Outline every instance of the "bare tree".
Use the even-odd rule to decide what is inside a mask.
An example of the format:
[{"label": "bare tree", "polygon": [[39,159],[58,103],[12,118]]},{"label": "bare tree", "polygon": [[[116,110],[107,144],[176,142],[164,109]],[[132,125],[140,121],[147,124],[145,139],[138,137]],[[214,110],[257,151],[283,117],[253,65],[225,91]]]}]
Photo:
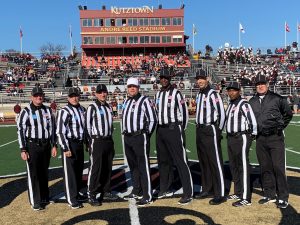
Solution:
[{"label": "bare tree", "polygon": [[62,53],[66,48],[66,47],[60,44],[56,45],[52,43],[48,42],[48,43],[41,46],[40,49],[42,56],[45,55],[62,55]]}]

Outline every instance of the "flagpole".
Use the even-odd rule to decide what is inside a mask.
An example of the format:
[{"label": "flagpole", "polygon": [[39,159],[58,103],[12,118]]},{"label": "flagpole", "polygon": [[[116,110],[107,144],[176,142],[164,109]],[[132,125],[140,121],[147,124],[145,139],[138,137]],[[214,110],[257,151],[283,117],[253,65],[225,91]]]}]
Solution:
[{"label": "flagpole", "polygon": [[285,28],[284,26],[285,36],[285,50],[286,48],[286,31],[287,33],[286,28],[286,21],[285,23]]},{"label": "flagpole", "polygon": [[299,41],[299,24],[297,20],[297,29],[296,27],[297,35],[297,47],[298,49]]},{"label": "flagpole", "polygon": [[69,32],[70,42],[70,50],[72,57],[73,55],[73,49],[72,36],[72,28],[70,24],[69,28]]},{"label": "flagpole", "polygon": [[23,36],[22,32],[22,28],[20,26],[20,32],[19,30],[20,34],[19,33],[20,37],[20,46],[21,56],[23,53],[22,40]]},{"label": "flagpole", "polygon": [[194,47],[194,38],[195,34],[194,29],[195,31],[195,26],[193,23],[192,33],[192,37],[193,47],[192,45],[193,49],[193,55],[195,51],[194,49],[195,45]]},{"label": "flagpole", "polygon": [[241,44],[241,34],[240,36],[241,31],[240,26],[240,22],[238,27],[239,33],[239,43],[238,48],[240,48]]}]

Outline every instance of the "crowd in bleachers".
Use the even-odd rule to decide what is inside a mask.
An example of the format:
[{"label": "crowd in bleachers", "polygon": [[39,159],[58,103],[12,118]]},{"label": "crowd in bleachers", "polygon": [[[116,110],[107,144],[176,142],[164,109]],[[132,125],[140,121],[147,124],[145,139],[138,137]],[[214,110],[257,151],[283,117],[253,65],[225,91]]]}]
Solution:
[{"label": "crowd in bleachers", "polygon": [[296,85],[300,86],[300,80],[298,76],[298,78],[289,73],[285,73],[285,72],[280,70],[280,66],[277,64],[273,64],[275,65],[263,65],[256,67],[244,67],[244,69],[240,69],[233,74],[232,78],[240,82],[242,86],[253,86],[255,82],[254,80],[255,80],[256,75],[261,74],[266,76],[269,81],[270,85],[278,85],[278,86],[282,85],[289,86]]},{"label": "crowd in bleachers", "polygon": [[121,71],[130,72],[132,73],[141,69],[146,70],[150,72],[152,71],[156,71],[160,68],[166,66],[172,66],[176,68],[179,67],[190,67],[190,62],[189,58],[186,53],[182,53],[172,54],[165,55],[161,53],[157,53],[151,54],[147,55],[142,54],[129,56],[101,56],[101,57],[97,55],[93,57],[91,56],[83,56],[82,62],[82,66],[86,68],[96,68],[102,70],[116,69]]},{"label": "crowd in bleachers", "polygon": [[246,47],[241,47],[239,48],[225,48],[224,50],[218,49],[216,60],[217,64],[225,65],[230,64],[234,64],[238,63],[243,64],[260,64],[261,62],[261,51],[262,50],[258,49],[255,55],[252,47],[244,48]]}]

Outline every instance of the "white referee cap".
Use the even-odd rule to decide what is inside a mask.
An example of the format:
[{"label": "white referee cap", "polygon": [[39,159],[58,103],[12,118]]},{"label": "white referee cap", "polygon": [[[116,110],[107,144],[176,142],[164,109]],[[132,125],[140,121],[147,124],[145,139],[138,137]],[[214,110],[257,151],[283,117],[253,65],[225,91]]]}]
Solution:
[{"label": "white referee cap", "polygon": [[132,85],[139,87],[139,82],[137,78],[131,77],[127,80],[127,86]]}]

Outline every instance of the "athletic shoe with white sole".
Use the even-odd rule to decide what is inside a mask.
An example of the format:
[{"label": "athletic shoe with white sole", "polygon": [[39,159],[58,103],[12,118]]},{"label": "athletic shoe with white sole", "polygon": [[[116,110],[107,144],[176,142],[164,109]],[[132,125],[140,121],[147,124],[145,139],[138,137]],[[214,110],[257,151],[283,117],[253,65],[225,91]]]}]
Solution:
[{"label": "athletic shoe with white sole", "polygon": [[251,205],[251,201],[249,201],[245,199],[242,199],[236,202],[232,203],[232,206],[236,207],[249,206]]},{"label": "athletic shoe with white sole", "polygon": [[142,207],[152,204],[154,202],[151,200],[142,199],[136,203],[137,206]]}]

